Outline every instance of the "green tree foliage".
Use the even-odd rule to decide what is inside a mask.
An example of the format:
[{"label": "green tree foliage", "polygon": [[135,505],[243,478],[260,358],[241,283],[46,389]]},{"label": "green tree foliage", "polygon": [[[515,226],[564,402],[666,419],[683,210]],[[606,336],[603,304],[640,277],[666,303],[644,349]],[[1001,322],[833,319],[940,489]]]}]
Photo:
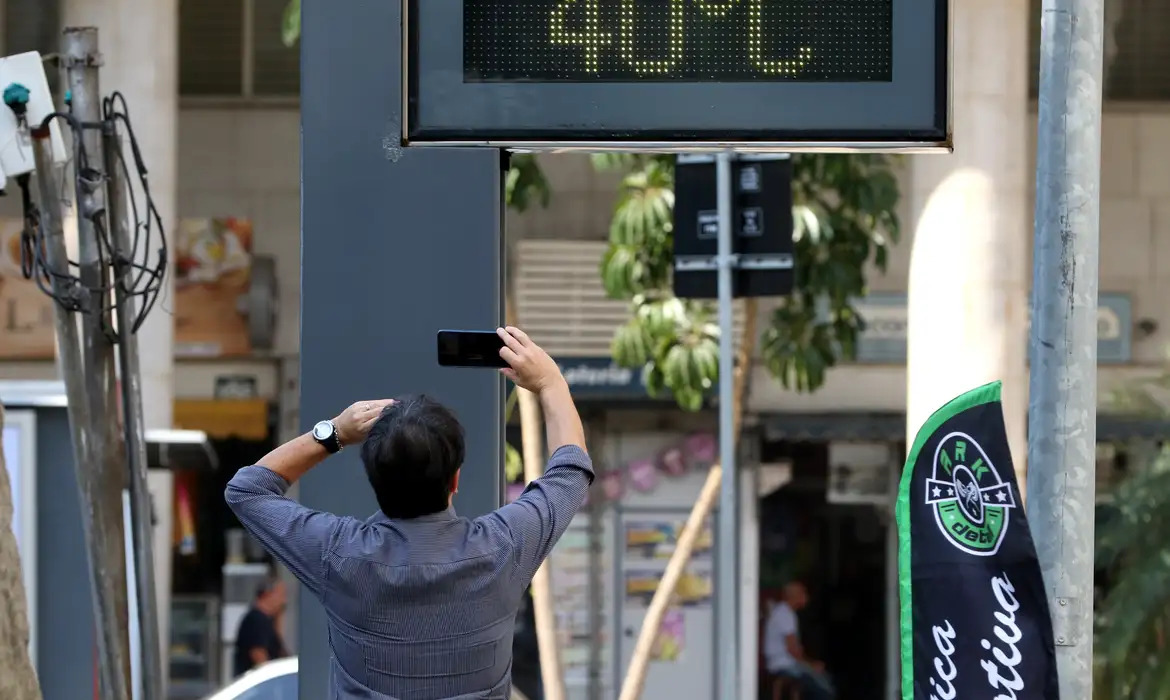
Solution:
[{"label": "green tree foliage", "polygon": [[[505,476],[507,482],[513,482],[522,477],[523,473],[523,462],[520,452],[512,445],[505,441]],[[505,423],[510,422],[518,403],[518,393],[514,388],[508,395],[505,410]]]},{"label": "green tree foliage", "polygon": [[[866,292],[865,265],[871,260],[879,270],[885,270],[889,246],[898,240],[899,222],[895,211],[899,192],[890,157],[881,155],[810,155],[793,156],[794,225],[796,292],[782,300],[759,337],[762,356],[770,372],[786,386],[809,392],[822,385],[827,368],[855,357],[858,335],[865,325],[852,304]],[[593,157],[596,167],[625,172],[610,231],[609,246],[600,265],[603,283],[609,296],[631,302],[631,320],[616,331],[612,347],[615,360],[626,367],[643,367],[643,382],[653,395],[668,389],[682,407],[693,411],[701,407],[704,395],[718,380],[718,327],[713,303],[676,298],[671,290],[674,159],[667,155],[602,154]]]},{"label": "green tree foliage", "polygon": [[295,45],[299,39],[301,31],[301,23],[300,0],[289,0],[283,13],[282,20],[282,38],[284,43],[287,47],[291,47]]},{"label": "green tree foliage", "polygon": [[1098,520],[1097,566],[1111,573],[1114,585],[1098,608],[1096,651],[1099,660],[1095,698],[1149,700],[1170,697],[1170,664],[1167,660],[1170,629],[1170,452],[1170,445],[1157,449],[1148,464],[1142,465],[1118,487],[1109,506]]},{"label": "green tree foliage", "polygon": [[[1102,495],[1110,497],[1096,507],[1096,571],[1107,573],[1111,587],[1098,592],[1095,621],[1094,700],[1158,700],[1170,697],[1170,648],[1170,505],[1170,443],[1143,441],[1126,445],[1128,469],[1123,481]],[[1163,399],[1170,386],[1170,372],[1165,372],[1158,378],[1138,381],[1110,394],[1107,401],[1113,412],[1159,420],[1170,419],[1170,412]]]},{"label": "green tree foliage", "polygon": [[542,208],[547,207],[551,198],[551,189],[534,154],[512,154],[509,170],[505,177],[505,205],[510,210],[521,213],[536,205]]}]

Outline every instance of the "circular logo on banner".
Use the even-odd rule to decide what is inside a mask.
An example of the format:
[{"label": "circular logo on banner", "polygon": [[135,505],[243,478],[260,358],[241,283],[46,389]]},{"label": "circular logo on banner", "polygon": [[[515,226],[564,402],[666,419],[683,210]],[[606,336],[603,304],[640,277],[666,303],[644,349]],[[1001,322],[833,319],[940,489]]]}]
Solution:
[{"label": "circular logo on banner", "polygon": [[1007,532],[1011,511],[1015,506],[1011,482],[1003,479],[978,442],[965,433],[954,432],[945,436],[940,442],[934,456],[931,475],[926,481],[925,503],[932,507],[937,525],[949,542],[958,549],[976,556],[991,556],[997,552]]}]

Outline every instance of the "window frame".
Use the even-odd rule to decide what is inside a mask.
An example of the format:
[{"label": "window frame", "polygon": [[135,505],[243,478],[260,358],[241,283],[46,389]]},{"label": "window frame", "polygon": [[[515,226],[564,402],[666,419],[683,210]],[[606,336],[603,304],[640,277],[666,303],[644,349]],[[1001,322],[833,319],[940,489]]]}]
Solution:
[{"label": "window frame", "polygon": [[[241,0],[241,87],[239,95],[230,94],[218,95],[183,95],[179,86],[178,100],[180,108],[211,109],[240,108],[267,108],[278,109],[299,108],[300,103],[299,86],[297,95],[256,95],[255,90],[256,56],[256,0]],[[178,60],[181,66],[183,59],[181,51]],[[1,8],[7,0],[0,0]],[[181,37],[182,28],[178,29]]]}]

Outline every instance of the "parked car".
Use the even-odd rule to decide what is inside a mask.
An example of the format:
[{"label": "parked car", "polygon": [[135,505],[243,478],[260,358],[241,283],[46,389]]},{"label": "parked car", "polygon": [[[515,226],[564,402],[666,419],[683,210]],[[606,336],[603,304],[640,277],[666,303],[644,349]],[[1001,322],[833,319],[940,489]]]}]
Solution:
[{"label": "parked car", "polygon": [[[265,663],[245,674],[221,690],[210,696],[207,700],[298,700],[298,671],[299,665],[297,657],[289,657]],[[526,700],[523,694],[514,689],[510,700]]]},{"label": "parked car", "polygon": [[246,673],[224,688],[210,696],[207,700],[298,700],[298,671],[299,665],[297,657],[288,657],[265,663]]}]

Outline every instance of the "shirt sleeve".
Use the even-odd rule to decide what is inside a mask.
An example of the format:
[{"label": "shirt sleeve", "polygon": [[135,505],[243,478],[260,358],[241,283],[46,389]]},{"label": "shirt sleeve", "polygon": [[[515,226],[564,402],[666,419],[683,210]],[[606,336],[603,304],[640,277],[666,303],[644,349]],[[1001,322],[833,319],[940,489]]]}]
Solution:
[{"label": "shirt sleeve", "polygon": [[591,459],[581,447],[571,445],[561,447],[551,456],[543,476],[531,482],[517,500],[484,517],[494,520],[501,525],[511,540],[524,583],[530,580],[583,504],[594,475]]},{"label": "shirt sleeve", "polygon": [[245,529],[261,543],[266,550],[282,563],[315,595],[320,597],[325,577],[325,558],[346,518],[310,509],[285,496],[290,484],[281,476],[263,466],[250,466],[240,469],[230,481],[225,492],[225,500]]}]

